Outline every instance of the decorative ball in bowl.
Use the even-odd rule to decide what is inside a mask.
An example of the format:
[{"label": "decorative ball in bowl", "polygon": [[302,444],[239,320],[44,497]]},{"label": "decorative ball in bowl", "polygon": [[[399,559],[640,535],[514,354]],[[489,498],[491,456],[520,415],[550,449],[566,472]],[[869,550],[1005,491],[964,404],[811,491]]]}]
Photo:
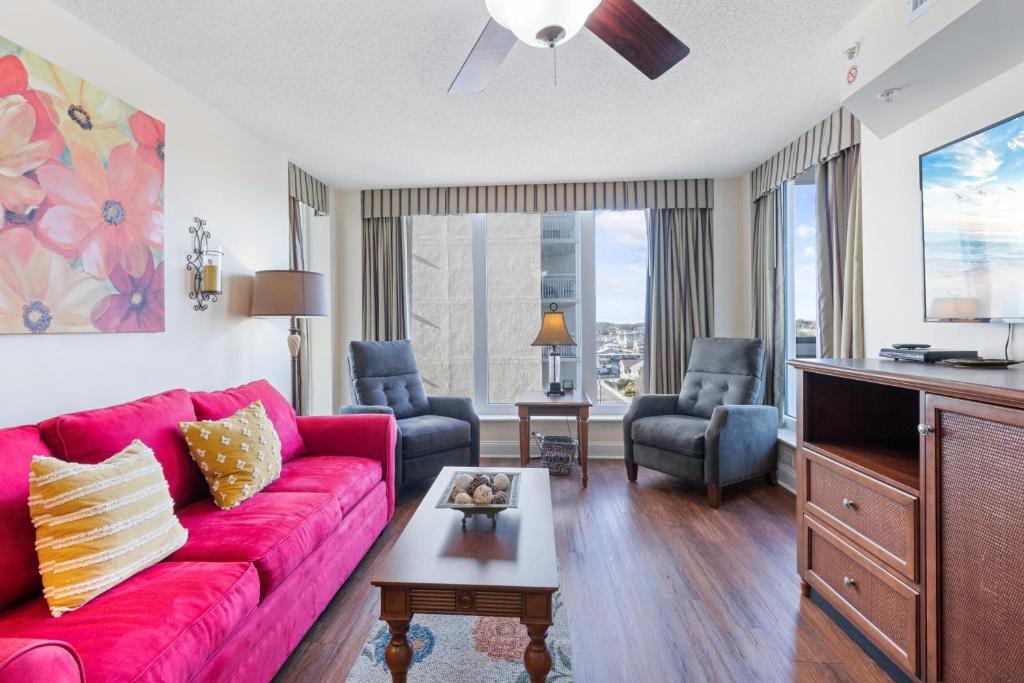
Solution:
[{"label": "decorative ball in bowl", "polygon": [[463,513],[463,526],[468,518],[478,515],[484,515],[491,519],[492,524],[496,524],[496,515],[506,509],[518,507],[519,484],[521,475],[515,472],[471,472],[457,471],[453,475],[436,507],[454,509]]}]

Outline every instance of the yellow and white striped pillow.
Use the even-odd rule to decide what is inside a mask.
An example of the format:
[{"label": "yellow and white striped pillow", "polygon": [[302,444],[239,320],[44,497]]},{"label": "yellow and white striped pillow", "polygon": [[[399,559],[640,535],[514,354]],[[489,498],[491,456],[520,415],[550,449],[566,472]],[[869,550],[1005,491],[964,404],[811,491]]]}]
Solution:
[{"label": "yellow and white striped pillow", "polygon": [[182,546],[187,541],[187,533],[175,516],[167,482],[152,450],[138,439],[120,452],[99,464],[69,463],[53,457],[35,456],[31,463],[29,504],[32,521],[36,528],[36,547],[46,600],[54,617],[58,617],[83,605],[93,598],[161,560]]}]

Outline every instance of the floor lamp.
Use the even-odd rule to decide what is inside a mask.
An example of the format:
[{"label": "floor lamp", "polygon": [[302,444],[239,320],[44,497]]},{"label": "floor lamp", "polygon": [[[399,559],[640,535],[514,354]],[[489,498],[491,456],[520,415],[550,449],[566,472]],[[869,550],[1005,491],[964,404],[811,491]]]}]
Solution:
[{"label": "floor lamp", "polygon": [[264,317],[289,317],[291,321],[288,340],[288,346],[291,357],[292,405],[298,415],[305,413],[301,380],[301,356],[302,338],[298,318],[329,316],[326,291],[326,279],[323,274],[309,271],[285,270],[256,271],[254,285],[251,316]]}]

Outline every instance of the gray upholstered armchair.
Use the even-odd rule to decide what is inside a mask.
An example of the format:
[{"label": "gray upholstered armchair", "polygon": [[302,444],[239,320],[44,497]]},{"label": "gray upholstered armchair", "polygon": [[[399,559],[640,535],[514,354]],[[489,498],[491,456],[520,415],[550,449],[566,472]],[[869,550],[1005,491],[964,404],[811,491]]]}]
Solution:
[{"label": "gray upholstered armchair", "polygon": [[355,405],[345,408],[342,412],[392,412],[397,420],[398,432],[396,447],[396,485],[437,476],[443,466],[478,466],[480,453],[479,419],[469,398],[457,397],[427,397],[418,371],[411,343],[406,340],[386,342],[352,341],[349,346],[349,362],[352,396]]},{"label": "gray upholstered armchair", "polygon": [[774,483],[779,418],[776,407],[763,405],[765,355],[763,341],[754,339],[697,338],[694,344],[680,395],[642,395],[635,398],[623,421],[626,465],[629,481],[636,482],[639,465],[681,478],[706,484],[710,507],[719,508],[723,486],[763,475]]}]

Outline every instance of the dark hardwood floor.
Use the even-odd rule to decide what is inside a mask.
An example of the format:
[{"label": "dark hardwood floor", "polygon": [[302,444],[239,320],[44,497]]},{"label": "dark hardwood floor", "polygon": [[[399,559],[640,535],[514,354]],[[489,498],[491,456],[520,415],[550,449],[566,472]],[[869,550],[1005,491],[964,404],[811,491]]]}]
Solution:
[{"label": "dark hardwood floor", "polygon": [[[889,681],[888,677],[819,608],[800,595],[796,564],[794,496],[761,480],[726,489],[720,510],[708,509],[703,489],[641,468],[638,484],[628,484],[622,461],[591,461],[589,489],[580,488],[578,468],[570,477],[551,477],[561,582],[569,614],[576,681],[594,681]],[[370,628],[377,623],[378,590],[369,586],[371,572],[411,516],[427,487],[421,486],[402,495],[393,521],[279,673],[278,681],[344,681]]]}]

